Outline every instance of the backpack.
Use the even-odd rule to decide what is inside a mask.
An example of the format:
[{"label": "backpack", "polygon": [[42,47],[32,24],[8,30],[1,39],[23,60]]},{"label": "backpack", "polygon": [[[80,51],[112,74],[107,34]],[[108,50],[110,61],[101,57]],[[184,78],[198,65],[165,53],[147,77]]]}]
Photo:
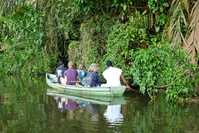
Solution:
[{"label": "backpack", "polygon": [[87,72],[85,79],[85,86],[87,87],[91,87],[91,84],[93,80],[93,77],[92,72]]}]

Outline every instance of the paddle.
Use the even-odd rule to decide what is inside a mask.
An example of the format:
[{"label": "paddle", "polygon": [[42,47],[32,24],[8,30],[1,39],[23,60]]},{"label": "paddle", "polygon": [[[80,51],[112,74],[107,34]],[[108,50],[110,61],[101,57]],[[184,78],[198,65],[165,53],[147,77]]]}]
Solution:
[{"label": "paddle", "polygon": [[76,82],[74,83],[81,83],[83,81],[71,81],[72,83]]}]

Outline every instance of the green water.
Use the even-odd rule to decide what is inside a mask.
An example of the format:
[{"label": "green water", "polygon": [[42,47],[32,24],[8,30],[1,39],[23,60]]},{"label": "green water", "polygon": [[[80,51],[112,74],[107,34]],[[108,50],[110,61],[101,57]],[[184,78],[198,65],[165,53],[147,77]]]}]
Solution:
[{"label": "green water", "polygon": [[[45,82],[45,76],[36,78],[20,77],[1,77],[0,86],[0,133],[71,133],[104,133],[108,132],[112,133],[194,133],[199,132],[199,114],[198,112],[199,108],[198,104],[173,104],[166,102],[163,95],[157,95],[156,101],[152,101],[147,97],[133,92],[129,93],[125,93],[124,98],[126,100],[126,104],[121,105],[121,115],[124,118],[117,120],[120,122],[111,123],[104,115],[108,106],[103,104],[98,105],[99,109],[93,117],[92,112],[89,108],[83,108],[79,107],[73,111],[66,110],[63,112],[58,111],[57,97],[53,96],[47,95],[47,91],[48,87]],[[111,112],[113,116],[115,112]]]}]

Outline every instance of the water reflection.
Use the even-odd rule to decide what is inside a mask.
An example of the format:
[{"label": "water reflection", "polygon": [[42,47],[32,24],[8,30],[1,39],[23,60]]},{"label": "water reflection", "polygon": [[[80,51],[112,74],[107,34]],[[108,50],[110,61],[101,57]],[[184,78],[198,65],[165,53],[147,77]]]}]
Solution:
[{"label": "water reflection", "polygon": [[65,107],[65,98],[58,97],[54,97],[54,98],[56,101],[58,110],[62,113],[65,112],[66,108]]},{"label": "water reflection", "polygon": [[91,116],[90,119],[91,121],[95,122],[99,122],[100,114],[100,106],[102,105],[107,108],[105,110],[103,113],[104,119],[106,119],[108,124],[113,125],[122,125],[123,119],[123,115],[121,111],[121,106],[126,103],[126,99],[125,101],[124,97],[109,97],[83,96],[79,96],[63,94],[55,93],[57,92],[49,89],[48,90],[47,94],[50,96],[54,96],[55,99],[57,99],[57,104],[58,110],[62,113],[66,113],[64,112],[70,111],[71,117],[72,119],[74,116],[74,110],[79,110],[80,113],[82,113],[82,119],[84,116],[85,111],[89,112]]},{"label": "water reflection", "polygon": [[123,124],[124,115],[126,111],[128,104],[130,100],[130,99],[126,97],[126,103],[124,105],[120,104],[114,105],[107,105],[107,107],[104,113],[105,114],[103,114],[110,126],[116,126],[116,125],[118,126]]},{"label": "water reflection", "polygon": [[87,103],[86,105],[86,109],[91,115],[91,120],[95,122],[98,122],[99,120],[99,115],[100,105],[98,104]]},{"label": "water reflection", "polygon": [[[78,97],[64,94],[54,95],[57,92],[48,92],[44,77],[31,78],[25,77],[21,78],[19,77],[3,76],[0,82],[0,132],[3,133],[71,133],[86,133],[101,132],[105,133],[109,132],[134,133],[176,133],[195,133],[199,132],[199,112],[198,114],[199,104],[184,104],[170,103],[165,101],[165,96],[158,94],[155,101],[150,100],[147,96],[137,94],[132,92],[125,94],[125,97],[113,99],[112,98],[86,97]],[[70,108],[72,111],[66,109],[66,104],[65,109],[62,113],[58,108],[63,106],[61,106],[68,99],[76,102],[77,106]],[[114,106],[121,105],[115,113],[115,117],[106,117],[105,115],[108,111],[109,106]],[[58,100],[62,104],[58,105]],[[109,118],[120,118],[116,119],[108,119]],[[121,114],[124,117],[120,119]],[[59,98],[63,98],[62,100],[57,99]],[[46,95],[51,93],[53,95]]]},{"label": "water reflection", "polygon": [[105,118],[106,116],[107,121],[111,123],[111,125],[122,125],[123,121],[123,114],[121,112],[121,105],[108,105],[106,110],[104,114]]},{"label": "water reflection", "polygon": [[59,97],[72,99],[73,101],[77,101],[77,102],[81,101],[87,103],[89,103],[87,102],[95,104],[108,105],[124,104],[126,103],[126,101],[124,97],[110,97],[96,96],[92,96],[80,95],[82,96],[68,94],[64,94],[60,93],[55,90],[47,89],[47,95],[51,96],[55,96]]},{"label": "water reflection", "polygon": [[75,115],[75,109],[76,111],[79,105],[79,104],[75,102],[77,101],[74,101],[71,99],[59,97],[54,97],[54,98],[56,101],[58,110],[62,113],[66,113],[66,111],[68,111],[70,118],[73,119]]}]

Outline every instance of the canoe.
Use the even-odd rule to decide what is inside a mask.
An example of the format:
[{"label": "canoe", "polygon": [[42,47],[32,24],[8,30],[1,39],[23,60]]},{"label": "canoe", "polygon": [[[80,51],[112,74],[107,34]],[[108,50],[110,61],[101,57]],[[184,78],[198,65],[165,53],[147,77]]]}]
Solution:
[{"label": "canoe", "polygon": [[126,88],[126,86],[122,86],[106,87],[87,87],[72,85],[64,85],[54,82],[54,78],[57,76],[55,74],[51,74],[47,73],[46,76],[46,81],[49,87],[56,89],[60,93],[64,93],[76,95],[81,95],[96,96],[100,96],[113,97],[117,97],[122,96]]},{"label": "canoe", "polygon": [[72,100],[78,103],[84,102],[85,103],[97,104],[104,105],[112,105],[125,104],[126,102],[125,97],[121,96],[122,97],[108,97],[98,96],[100,97],[92,96],[79,96],[73,95],[63,94],[57,93],[57,91],[51,89],[47,89],[47,95],[50,96],[63,98],[67,98]]}]

